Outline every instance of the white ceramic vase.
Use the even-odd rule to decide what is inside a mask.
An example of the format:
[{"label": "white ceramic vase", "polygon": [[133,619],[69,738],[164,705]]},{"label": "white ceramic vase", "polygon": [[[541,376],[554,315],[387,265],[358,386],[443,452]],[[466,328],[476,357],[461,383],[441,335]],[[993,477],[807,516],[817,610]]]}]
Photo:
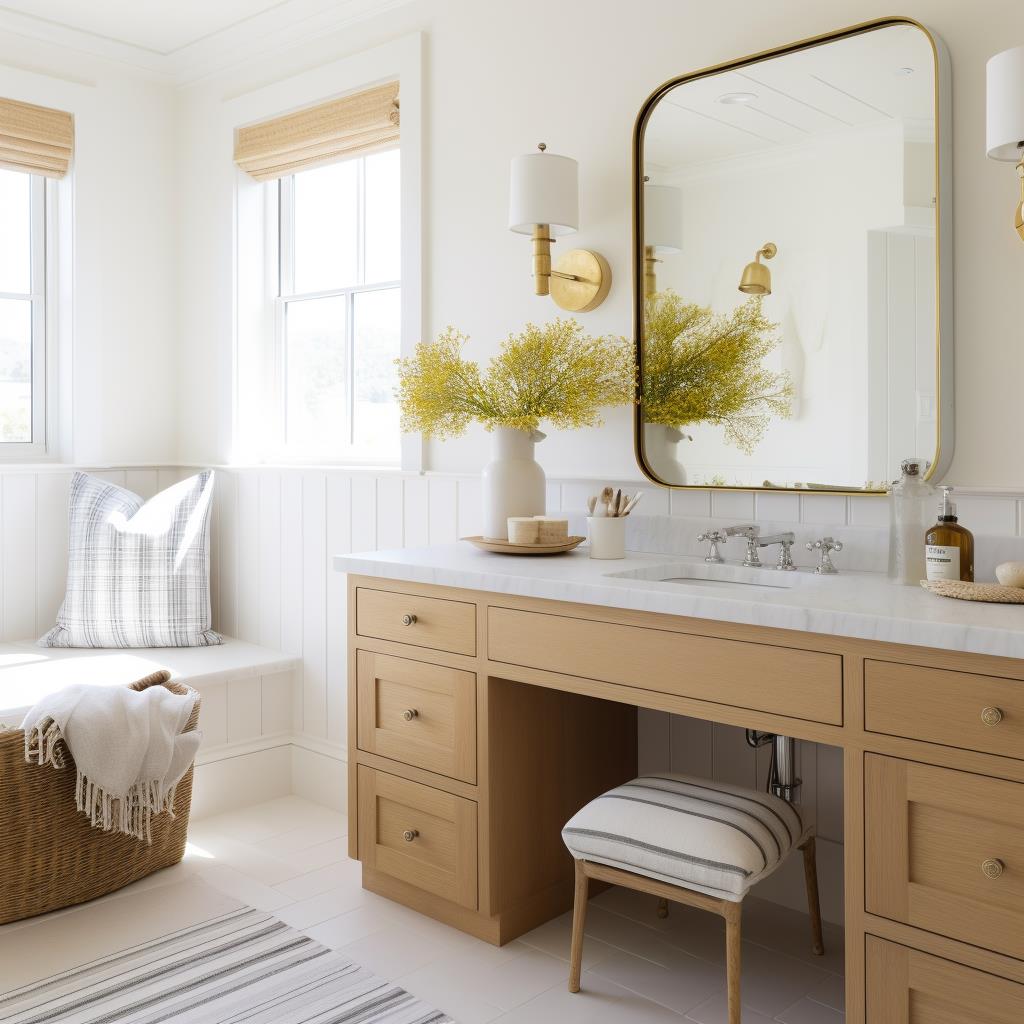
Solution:
[{"label": "white ceramic vase", "polygon": [[644,435],[644,455],[649,468],[662,480],[671,485],[682,485],[687,483],[686,467],[678,460],[679,442],[688,436],[675,428],[661,424],[648,422],[643,425]]},{"label": "white ceramic vase", "polygon": [[491,459],[482,472],[483,534],[487,539],[507,539],[507,521],[509,517],[545,515],[546,507],[546,478],[543,470],[534,458],[534,444],[546,436],[539,431],[530,431],[501,427],[496,427],[491,433]]}]

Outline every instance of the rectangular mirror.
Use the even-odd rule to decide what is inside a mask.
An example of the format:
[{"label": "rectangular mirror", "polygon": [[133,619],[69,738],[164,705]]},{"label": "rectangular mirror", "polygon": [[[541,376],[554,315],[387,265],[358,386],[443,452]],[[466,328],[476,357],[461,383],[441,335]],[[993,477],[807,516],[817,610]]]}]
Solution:
[{"label": "rectangular mirror", "polygon": [[894,17],[675,78],[655,92],[640,112],[634,135],[634,281],[640,389],[635,446],[642,471],[663,485],[880,493],[909,456],[927,459],[933,479],[941,476],[953,453],[948,63],[935,37],[914,21]]}]

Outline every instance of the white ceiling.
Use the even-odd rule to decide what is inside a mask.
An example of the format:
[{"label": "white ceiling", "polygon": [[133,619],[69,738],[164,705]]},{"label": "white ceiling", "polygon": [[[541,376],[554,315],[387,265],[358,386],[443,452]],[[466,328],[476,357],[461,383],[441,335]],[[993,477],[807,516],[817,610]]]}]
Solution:
[{"label": "white ceiling", "polygon": [[0,32],[32,37],[115,60],[182,83],[279,46],[309,38],[406,4],[410,0],[0,0]]},{"label": "white ceiling", "polygon": [[280,0],[122,0],[25,0],[7,0],[0,8],[160,54],[169,55],[191,44],[280,5]]},{"label": "white ceiling", "polygon": [[[921,132],[934,122],[934,73],[932,48],[922,32],[911,26],[893,26],[753,64],[740,69],[685,83],[666,95],[650,118],[645,137],[645,163],[656,169],[670,169],[810,141],[814,137],[872,124],[900,122]],[[752,95],[748,104],[726,104],[720,100],[732,92]]]}]

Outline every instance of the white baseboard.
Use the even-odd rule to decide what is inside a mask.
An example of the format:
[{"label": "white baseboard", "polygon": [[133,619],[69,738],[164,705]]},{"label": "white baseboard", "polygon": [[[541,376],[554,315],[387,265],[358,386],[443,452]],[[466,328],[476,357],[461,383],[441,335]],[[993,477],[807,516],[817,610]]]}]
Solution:
[{"label": "white baseboard", "polygon": [[314,737],[284,734],[235,744],[222,744],[200,753],[196,763],[191,815],[197,819],[293,794],[343,813],[347,807],[346,759],[344,746]]},{"label": "white baseboard", "polygon": [[253,804],[289,795],[292,791],[291,744],[286,740],[275,745],[244,753],[226,753],[223,758],[197,763],[194,778],[191,817],[196,818],[222,813]]}]

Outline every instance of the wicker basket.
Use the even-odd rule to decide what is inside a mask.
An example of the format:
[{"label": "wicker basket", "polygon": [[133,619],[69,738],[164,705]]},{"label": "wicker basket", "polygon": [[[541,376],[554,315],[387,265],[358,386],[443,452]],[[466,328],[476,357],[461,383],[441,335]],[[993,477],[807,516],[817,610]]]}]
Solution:
[{"label": "wicker basket", "polygon": [[[181,860],[184,855],[193,782],[193,767],[183,776],[176,789],[174,817],[165,812],[153,818],[151,846],[130,836],[95,829],[76,807],[74,794],[76,773],[72,762],[61,770],[25,763],[23,730],[0,731],[0,925],[90,900],[111,892]],[[130,685],[137,692],[161,683],[177,695],[195,693],[196,701],[185,731],[196,729],[199,715],[199,694],[182,683],[170,682],[170,674],[162,670]]]}]

